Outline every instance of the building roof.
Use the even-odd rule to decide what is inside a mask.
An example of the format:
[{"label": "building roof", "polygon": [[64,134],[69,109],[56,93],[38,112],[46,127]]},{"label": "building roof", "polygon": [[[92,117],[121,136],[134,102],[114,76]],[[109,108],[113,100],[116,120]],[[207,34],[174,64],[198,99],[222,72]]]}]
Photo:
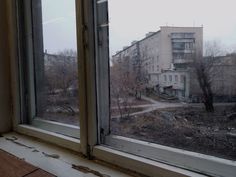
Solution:
[{"label": "building roof", "polygon": [[126,50],[127,50],[138,43],[147,39],[155,35],[161,31],[162,30],[158,30],[158,31],[152,33],[154,34],[151,34],[147,36],[146,36],[140,40],[138,41],[137,41],[129,46],[128,46],[124,49],[120,51],[113,55],[113,57],[117,55],[118,55]]},{"label": "building roof", "polygon": [[[161,29],[164,28],[203,28],[203,26],[201,27],[183,27],[169,26],[160,26],[160,30],[159,30],[155,32],[152,33],[154,34],[149,34],[151,35],[146,36],[140,40],[137,41],[129,46],[128,46],[124,49],[119,51],[115,54],[111,57],[116,57],[114,56],[118,55],[123,52],[127,50],[138,43],[143,41],[159,33],[160,31],[161,33]],[[151,32],[147,33],[148,34]]]}]

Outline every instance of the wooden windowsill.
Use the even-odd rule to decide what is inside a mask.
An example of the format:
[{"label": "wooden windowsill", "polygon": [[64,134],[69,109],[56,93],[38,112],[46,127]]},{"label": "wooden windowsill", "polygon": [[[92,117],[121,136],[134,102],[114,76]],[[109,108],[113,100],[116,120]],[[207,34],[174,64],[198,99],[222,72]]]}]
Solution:
[{"label": "wooden windowsill", "polygon": [[12,133],[4,134],[3,137],[0,137],[0,149],[1,149],[21,159],[23,159],[28,163],[52,174],[59,177],[81,177],[90,176],[96,174],[101,174],[106,175],[112,177],[130,177],[130,175],[123,173],[118,170],[107,167],[90,160],[83,158],[79,153],[56,146],[52,144],[46,143],[30,137],[13,132]]}]

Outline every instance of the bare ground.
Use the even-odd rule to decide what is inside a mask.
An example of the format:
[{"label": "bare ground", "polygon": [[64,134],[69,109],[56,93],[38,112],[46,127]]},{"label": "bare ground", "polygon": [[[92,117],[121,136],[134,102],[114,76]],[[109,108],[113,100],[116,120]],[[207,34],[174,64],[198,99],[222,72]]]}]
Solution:
[{"label": "bare ground", "polygon": [[113,134],[129,137],[151,142],[187,150],[220,157],[233,160],[236,160],[236,119],[229,120],[226,116],[235,111],[235,107],[231,106],[223,107],[225,106],[217,106],[215,113],[206,113],[203,108],[190,107],[186,108],[170,108],[160,109],[141,115],[111,120],[111,130]]}]

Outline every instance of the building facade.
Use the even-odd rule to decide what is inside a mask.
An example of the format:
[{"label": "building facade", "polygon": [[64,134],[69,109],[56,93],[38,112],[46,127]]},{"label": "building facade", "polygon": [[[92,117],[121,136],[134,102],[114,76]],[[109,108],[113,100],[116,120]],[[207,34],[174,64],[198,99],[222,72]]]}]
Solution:
[{"label": "building facade", "polygon": [[159,31],[155,32],[149,32],[145,38],[139,41],[134,41],[129,47],[124,47],[122,51],[117,52],[112,58],[112,62],[122,62],[128,59],[131,70],[135,70],[139,69],[141,74],[145,79],[147,88],[152,88],[158,92],[164,93],[167,88],[173,88],[172,95],[182,99],[183,98],[187,98],[191,94],[189,89],[190,87],[190,77],[188,73],[188,64],[192,62],[191,57],[192,53],[196,51],[196,50],[202,54],[203,48],[203,27],[176,27],[162,26]]},{"label": "building facade", "polygon": [[236,102],[236,54],[232,54],[224,56],[216,57],[214,64],[213,62],[212,73],[212,82],[211,80],[212,85],[212,89],[215,96],[214,98],[216,102]]}]

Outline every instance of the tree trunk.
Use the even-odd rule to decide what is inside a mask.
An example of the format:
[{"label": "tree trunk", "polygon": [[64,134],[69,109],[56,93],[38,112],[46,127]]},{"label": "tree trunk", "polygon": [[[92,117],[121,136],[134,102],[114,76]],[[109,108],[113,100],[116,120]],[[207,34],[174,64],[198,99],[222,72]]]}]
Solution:
[{"label": "tree trunk", "polygon": [[213,99],[213,95],[210,82],[209,83],[209,79],[207,75],[204,71],[205,70],[201,68],[197,70],[197,76],[200,87],[203,93],[203,98],[204,98],[203,102],[205,106],[205,110],[208,112],[214,112]]}]

